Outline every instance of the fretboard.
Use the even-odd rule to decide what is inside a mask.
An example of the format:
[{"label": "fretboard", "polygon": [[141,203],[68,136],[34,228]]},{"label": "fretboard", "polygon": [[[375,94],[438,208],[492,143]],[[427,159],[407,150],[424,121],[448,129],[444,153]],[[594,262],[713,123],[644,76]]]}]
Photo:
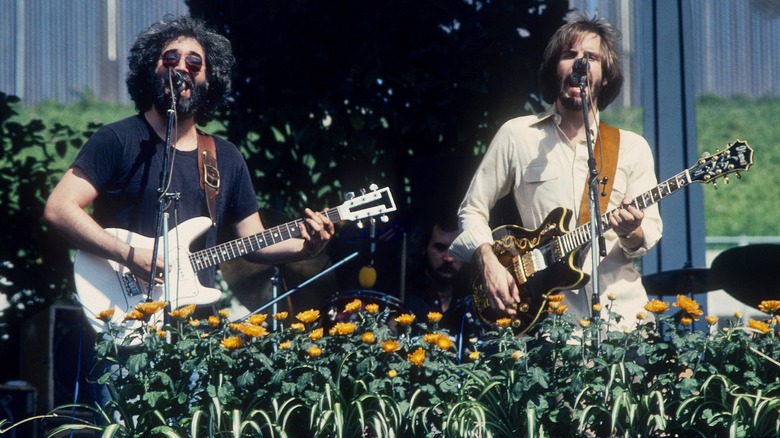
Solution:
[{"label": "fretboard", "polygon": [[[656,203],[690,184],[691,181],[688,169],[661,183],[654,188],[644,193],[633,200],[631,205],[641,210],[648,208]],[[563,256],[591,242],[591,229],[590,224],[583,224],[571,232],[561,236],[556,240],[559,247],[557,253]],[[611,229],[608,219],[608,215],[617,209],[613,209],[600,217],[601,224],[604,231],[607,231]]]},{"label": "fretboard", "polygon": [[[301,237],[301,228],[306,226],[305,219],[297,219],[290,222],[267,229],[257,234],[237,239],[190,254],[190,261],[194,271],[205,269],[226,261],[234,259],[286,240]],[[321,212],[334,223],[341,219],[337,207]]]}]

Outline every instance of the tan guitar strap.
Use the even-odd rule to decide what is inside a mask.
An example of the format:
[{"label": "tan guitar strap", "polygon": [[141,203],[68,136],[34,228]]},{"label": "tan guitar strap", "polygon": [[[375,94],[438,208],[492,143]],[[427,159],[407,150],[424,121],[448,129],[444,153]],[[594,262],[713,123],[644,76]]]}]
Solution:
[{"label": "tan guitar strap", "polygon": [[212,226],[216,226],[216,197],[219,192],[220,186],[220,177],[217,165],[215,142],[214,137],[198,132],[198,165],[200,176],[200,188],[205,191],[205,196],[210,217],[212,221]]},{"label": "tan guitar strap", "polygon": [[[594,153],[594,157],[596,161],[596,168],[602,170],[598,177],[601,181],[606,177],[606,182],[603,192],[606,193],[606,200],[608,201],[611,193],[615,177],[618,158],[620,137],[618,129],[600,122],[599,127],[600,134],[595,143]],[[582,195],[579,213],[578,226],[590,221],[589,198],[589,185],[587,179]],[[604,215],[607,210],[609,202],[600,202],[600,214]]]}]

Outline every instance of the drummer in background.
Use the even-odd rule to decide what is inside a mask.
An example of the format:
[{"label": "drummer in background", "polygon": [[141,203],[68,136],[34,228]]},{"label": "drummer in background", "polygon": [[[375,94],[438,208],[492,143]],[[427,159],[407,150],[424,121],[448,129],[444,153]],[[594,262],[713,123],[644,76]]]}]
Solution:
[{"label": "drummer in background", "polygon": [[433,220],[427,231],[422,252],[422,262],[418,273],[409,276],[405,301],[406,307],[416,315],[416,320],[422,322],[427,321],[428,312],[440,312],[443,316],[440,326],[449,330],[451,335],[459,335],[464,322],[464,315],[470,296],[469,280],[463,269],[463,262],[455,259],[448,254],[448,249],[458,234],[456,214],[445,209],[440,216]]}]

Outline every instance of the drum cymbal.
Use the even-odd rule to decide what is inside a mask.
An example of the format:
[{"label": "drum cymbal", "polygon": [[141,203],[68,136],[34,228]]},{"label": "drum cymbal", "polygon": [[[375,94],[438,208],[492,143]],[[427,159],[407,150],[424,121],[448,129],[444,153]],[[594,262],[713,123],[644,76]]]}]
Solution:
[{"label": "drum cymbal", "polygon": [[777,299],[780,291],[780,277],[777,272],[780,267],[780,245],[774,244],[757,244],[732,248],[724,251],[715,258],[711,267],[713,277],[728,294],[744,304],[755,307],[763,300]]},{"label": "drum cymbal", "polygon": [[646,290],[649,295],[668,296],[673,296],[680,294],[700,293],[718,289],[714,284],[711,273],[709,269],[692,268],[667,271],[648,275],[642,277],[642,282]]}]

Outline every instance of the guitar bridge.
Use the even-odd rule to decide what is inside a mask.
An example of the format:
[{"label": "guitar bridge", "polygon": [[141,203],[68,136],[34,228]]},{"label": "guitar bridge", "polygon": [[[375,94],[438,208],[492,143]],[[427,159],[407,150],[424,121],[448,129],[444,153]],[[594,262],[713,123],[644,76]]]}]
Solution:
[{"label": "guitar bridge", "polygon": [[122,274],[122,286],[126,295],[130,297],[137,296],[143,294],[141,285],[133,274],[129,273]]}]

